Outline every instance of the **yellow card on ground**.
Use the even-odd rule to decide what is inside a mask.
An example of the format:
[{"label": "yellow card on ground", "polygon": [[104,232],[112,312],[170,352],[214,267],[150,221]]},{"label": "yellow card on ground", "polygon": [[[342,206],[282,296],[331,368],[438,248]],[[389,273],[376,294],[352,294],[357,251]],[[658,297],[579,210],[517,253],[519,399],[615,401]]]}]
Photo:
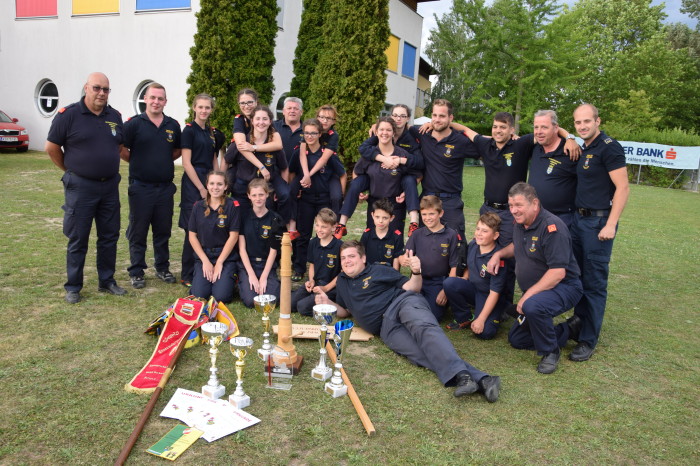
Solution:
[{"label": "yellow card on ground", "polygon": [[180,424],[168,432],[165,436],[147,450],[148,453],[173,461],[177,458],[198,439],[205,433],[203,431]]}]

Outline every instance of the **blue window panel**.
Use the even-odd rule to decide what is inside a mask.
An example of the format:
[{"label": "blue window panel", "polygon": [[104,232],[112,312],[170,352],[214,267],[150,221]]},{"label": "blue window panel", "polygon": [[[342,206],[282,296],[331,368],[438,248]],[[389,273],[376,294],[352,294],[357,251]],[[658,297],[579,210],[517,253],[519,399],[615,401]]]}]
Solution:
[{"label": "blue window panel", "polygon": [[191,8],[191,0],[136,0],[136,10],[168,9],[181,8]]},{"label": "blue window panel", "polygon": [[403,56],[402,67],[402,75],[413,79],[415,76],[416,50],[417,51],[416,47],[404,42]]}]

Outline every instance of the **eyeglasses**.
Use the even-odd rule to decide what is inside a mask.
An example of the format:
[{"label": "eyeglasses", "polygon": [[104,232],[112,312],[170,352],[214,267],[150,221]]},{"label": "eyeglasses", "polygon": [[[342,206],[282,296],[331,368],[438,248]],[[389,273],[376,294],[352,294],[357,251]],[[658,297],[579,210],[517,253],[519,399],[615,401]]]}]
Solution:
[{"label": "eyeglasses", "polygon": [[304,132],[303,135],[306,136],[314,137],[319,135],[321,133],[317,132]]},{"label": "eyeglasses", "polygon": [[252,101],[239,102],[239,106],[243,107],[244,106],[252,106],[257,102],[250,100]]},{"label": "eyeglasses", "polygon": [[106,94],[110,93],[111,89],[107,87],[103,87],[95,85],[92,85],[91,87],[94,92],[98,93],[101,91],[102,91]]},{"label": "eyeglasses", "polygon": [[405,115],[391,114],[391,117],[397,119],[404,119],[408,118],[408,115]]},{"label": "eyeglasses", "polygon": [[322,121],[335,121],[335,119],[334,117],[326,116],[319,116],[318,119]]}]

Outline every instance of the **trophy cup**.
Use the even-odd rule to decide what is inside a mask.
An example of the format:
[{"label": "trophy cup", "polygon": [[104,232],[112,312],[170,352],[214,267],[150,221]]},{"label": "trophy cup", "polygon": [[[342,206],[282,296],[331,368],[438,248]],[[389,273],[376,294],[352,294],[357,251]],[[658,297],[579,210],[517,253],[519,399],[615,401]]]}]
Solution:
[{"label": "trophy cup", "polygon": [[343,396],[347,394],[347,387],[344,383],[342,377],[342,359],[354,325],[351,320],[343,320],[335,323],[335,333],[334,337],[335,349],[337,356],[335,367],[332,378],[325,385],[325,391],[335,398]]},{"label": "trophy cup", "polygon": [[263,314],[262,320],[264,329],[263,338],[263,345],[258,351],[259,358],[267,362],[272,352],[272,346],[269,341],[270,333],[269,333],[271,324],[269,314],[275,309],[276,303],[276,297],[273,295],[266,294],[254,297],[254,306],[256,311]]},{"label": "trophy cup", "polygon": [[208,383],[202,387],[202,394],[212,399],[217,399],[224,395],[225,391],[225,387],[219,383],[217,376],[218,369],[216,367],[216,363],[218,352],[218,347],[223,340],[228,331],[228,326],[220,322],[206,322],[201,327],[201,332],[203,336],[207,338],[210,346],[209,352],[211,361],[210,376]]},{"label": "trophy cup", "polygon": [[229,396],[229,403],[240,409],[244,408],[250,405],[250,398],[244,391],[242,387],[243,381],[243,376],[245,368],[245,361],[244,359],[248,351],[253,346],[253,341],[251,338],[243,337],[235,337],[230,340],[230,349],[232,353],[237,359],[235,363],[235,367],[237,378],[236,382],[237,386],[235,392]]},{"label": "trophy cup", "polygon": [[331,377],[332,369],[326,365],[326,357],[327,353],[326,346],[328,331],[327,325],[333,324],[337,316],[337,308],[329,304],[320,304],[313,306],[313,315],[315,320],[321,325],[319,337],[320,353],[320,359],[318,364],[311,372],[311,376],[318,380],[324,381]]}]

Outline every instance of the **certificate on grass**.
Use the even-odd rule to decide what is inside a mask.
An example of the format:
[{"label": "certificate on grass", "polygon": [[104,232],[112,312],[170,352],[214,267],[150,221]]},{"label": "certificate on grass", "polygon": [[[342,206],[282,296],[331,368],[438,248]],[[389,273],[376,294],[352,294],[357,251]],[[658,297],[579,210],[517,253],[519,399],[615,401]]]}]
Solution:
[{"label": "certificate on grass", "polygon": [[173,461],[177,458],[199,438],[205,433],[203,431],[180,424],[172,429],[159,441],[147,450],[148,453]]},{"label": "certificate on grass", "polygon": [[161,413],[160,416],[177,419],[203,432],[202,438],[211,442],[260,422],[259,419],[235,407],[223,399],[213,400],[200,393],[178,388]]}]

